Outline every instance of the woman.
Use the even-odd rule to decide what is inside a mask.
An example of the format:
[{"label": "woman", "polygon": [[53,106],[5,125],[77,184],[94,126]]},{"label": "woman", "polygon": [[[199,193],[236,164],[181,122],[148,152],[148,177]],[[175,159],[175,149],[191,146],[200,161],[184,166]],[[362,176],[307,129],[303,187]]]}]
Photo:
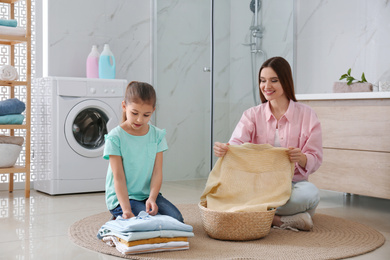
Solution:
[{"label": "woman", "polygon": [[295,163],[295,170],[292,182],[292,192],[288,202],[277,209],[273,222],[273,226],[288,229],[310,231],[313,226],[312,218],[319,201],[319,191],[314,184],[308,182],[308,176],[317,170],[322,162],[322,136],[320,123],[314,111],[309,106],[296,102],[291,67],[283,57],[273,57],[264,62],[259,72],[259,81],[260,97],[263,103],[249,109],[244,112],[231,137],[229,143],[215,142],[214,147],[215,156],[221,157],[226,154],[229,144],[242,144],[247,142],[257,144],[270,144],[276,147],[282,147],[289,148],[287,152],[291,162]]}]

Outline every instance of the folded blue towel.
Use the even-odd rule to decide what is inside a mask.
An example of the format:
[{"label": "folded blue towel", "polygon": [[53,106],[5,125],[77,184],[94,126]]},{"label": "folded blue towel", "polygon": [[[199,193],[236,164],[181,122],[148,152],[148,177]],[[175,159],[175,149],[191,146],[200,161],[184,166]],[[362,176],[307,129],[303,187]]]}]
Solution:
[{"label": "folded blue towel", "polygon": [[9,99],[2,101],[0,101],[0,116],[8,115],[13,114],[21,114],[25,109],[25,103],[21,101],[16,98],[11,98],[13,99]]},{"label": "folded blue towel", "polygon": [[13,19],[7,19],[9,20],[4,19],[0,19],[0,26],[16,27],[17,27],[17,20]]},{"label": "folded blue towel", "polygon": [[8,115],[0,116],[0,125],[3,124],[15,124],[20,125],[22,124],[24,119],[24,115],[20,114],[11,114],[13,115]]}]

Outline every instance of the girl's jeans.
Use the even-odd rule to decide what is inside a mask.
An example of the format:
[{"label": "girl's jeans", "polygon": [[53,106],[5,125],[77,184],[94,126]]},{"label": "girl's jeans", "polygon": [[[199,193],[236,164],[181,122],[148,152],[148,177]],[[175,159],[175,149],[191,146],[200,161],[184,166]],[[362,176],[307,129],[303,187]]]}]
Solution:
[{"label": "girl's jeans", "polygon": [[[184,222],[182,215],[178,209],[170,202],[166,199],[160,194],[159,194],[156,200],[156,203],[158,207],[158,213],[156,214],[166,215],[170,216],[182,222]],[[138,201],[136,200],[130,199],[130,203],[132,212],[136,216],[138,215],[140,211],[146,211],[146,205],[145,207],[146,200],[142,201]],[[118,205],[115,209],[111,210],[110,211],[110,212],[114,217],[121,216],[123,213],[122,209],[120,205]]]},{"label": "girl's jeans", "polygon": [[315,212],[315,210],[320,201],[319,190],[315,185],[307,181],[302,181],[298,182],[292,182],[292,189],[290,198],[285,205],[278,207],[275,214],[282,216],[292,215],[300,213],[307,212],[313,217]]}]

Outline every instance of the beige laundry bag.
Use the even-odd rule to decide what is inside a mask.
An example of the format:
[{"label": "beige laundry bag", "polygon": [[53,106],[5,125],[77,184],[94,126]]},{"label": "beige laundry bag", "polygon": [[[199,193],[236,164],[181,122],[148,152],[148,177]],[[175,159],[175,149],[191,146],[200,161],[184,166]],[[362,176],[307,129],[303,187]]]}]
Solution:
[{"label": "beige laundry bag", "polygon": [[246,240],[257,239],[266,236],[269,232],[276,208],[285,204],[289,199],[291,192],[291,183],[294,172],[294,163],[291,163],[286,152],[286,148],[276,148],[268,144],[259,145],[246,143],[242,145],[230,145],[227,154],[218,160],[210,174],[199,204],[204,229],[209,236],[217,239],[228,240]]}]

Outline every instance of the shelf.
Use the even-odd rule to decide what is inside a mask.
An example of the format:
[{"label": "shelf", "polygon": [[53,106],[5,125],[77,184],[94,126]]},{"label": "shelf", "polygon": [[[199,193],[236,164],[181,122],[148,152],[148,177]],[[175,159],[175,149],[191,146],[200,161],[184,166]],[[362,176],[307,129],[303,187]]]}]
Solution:
[{"label": "shelf", "polygon": [[13,45],[22,43],[26,43],[28,40],[29,39],[25,36],[20,36],[2,35],[0,33],[0,44],[5,45]]},{"label": "shelf", "polygon": [[27,170],[25,166],[20,166],[16,165],[16,166],[4,168],[0,168],[0,174],[9,173],[23,173],[27,171],[25,170]]},{"label": "shelf", "polygon": [[6,124],[4,125],[0,124],[0,129],[28,129],[28,126],[26,125],[18,125]]},{"label": "shelf", "polygon": [[0,0],[0,3],[4,3],[13,4],[20,1],[21,0]]},{"label": "shelf", "polygon": [[28,84],[28,82],[26,81],[8,81],[0,80],[0,86],[27,86]]},{"label": "shelf", "polygon": [[[18,48],[15,48],[17,44],[26,44],[26,51],[25,55],[26,59],[26,71],[23,71],[23,76],[26,81],[18,81],[0,80],[0,84],[3,88],[10,87],[9,89],[6,89],[5,93],[10,98],[15,97],[16,92],[22,95],[15,86],[25,86],[26,109],[25,116],[25,123],[21,125],[12,124],[12,125],[0,125],[0,129],[10,129],[10,134],[13,135],[15,129],[25,129],[25,140],[24,144],[25,150],[25,157],[24,162],[21,162],[22,165],[16,165],[12,167],[4,168],[0,168],[0,174],[9,174],[9,192],[13,192],[13,177],[14,173],[25,173],[25,197],[30,198],[30,183],[31,143],[31,24],[31,8],[32,10],[31,0],[25,0],[21,5],[25,12],[16,8],[15,3],[22,2],[19,0],[0,0],[0,3],[9,4],[9,12],[8,19],[15,19],[17,15],[26,18],[26,25],[22,27],[9,28],[7,27],[1,27],[0,38],[0,45],[9,46],[8,51],[1,54],[6,57],[7,55],[11,66],[15,66],[15,55]],[[22,48],[25,46],[19,46]]]}]

